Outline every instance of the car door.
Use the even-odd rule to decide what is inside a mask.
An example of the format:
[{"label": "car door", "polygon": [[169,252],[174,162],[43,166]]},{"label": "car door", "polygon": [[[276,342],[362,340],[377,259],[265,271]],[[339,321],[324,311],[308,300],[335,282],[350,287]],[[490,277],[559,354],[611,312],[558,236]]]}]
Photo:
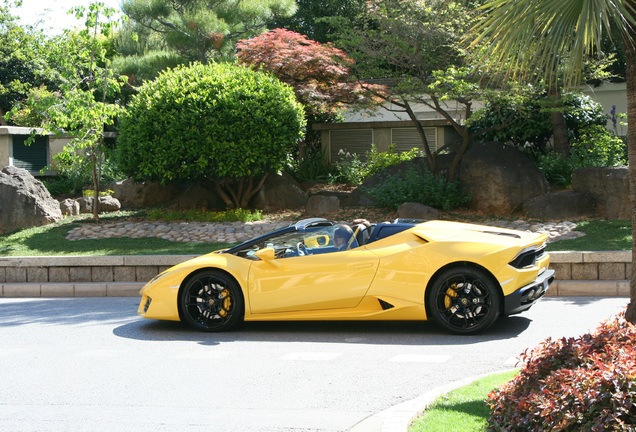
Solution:
[{"label": "car door", "polygon": [[252,314],[259,314],[279,312],[292,312],[329,309],[350,308],[357,306],[367,291],[375,275],[379,261],[376,255],[361,247],[347,251],[256,261],[251,265],[248,280],[248,302]]}]

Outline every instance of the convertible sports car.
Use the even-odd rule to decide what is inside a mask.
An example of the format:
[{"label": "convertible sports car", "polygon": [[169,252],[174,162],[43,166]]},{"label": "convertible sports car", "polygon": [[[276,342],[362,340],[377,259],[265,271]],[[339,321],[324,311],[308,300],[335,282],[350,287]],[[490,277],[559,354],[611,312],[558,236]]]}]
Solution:
[{"label": "convertible sports car", "polygon": [[374,224],[346,225],[318,218],[304,220],[225,250],[220,250],[179,264],[154,277],[140,292],[142,296],[138,312],[143,317],[164,320],[183,320],[201,331],[226,331],[242,321],[357,320],[433,320],[448,331],[459,334],[470,334],[486,330],[498,317],[519,313],[528,309],[543,296],[554,278],[546,251],[547,235],[456,222],[403,220]]}]

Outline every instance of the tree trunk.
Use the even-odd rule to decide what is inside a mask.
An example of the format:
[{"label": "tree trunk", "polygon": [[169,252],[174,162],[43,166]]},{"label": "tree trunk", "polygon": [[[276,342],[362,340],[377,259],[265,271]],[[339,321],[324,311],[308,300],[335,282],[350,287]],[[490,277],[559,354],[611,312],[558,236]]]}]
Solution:
[{"label": "tree trunk", "polygon": [[229,209],[248,208],[251,201],[261,188],[268,176],[267,172],[261,177],[256,186],[255,187],[253,177],[244,178],[236,180],[222,179],[217,179],[213,181],[214,189],[217,194]]},{"label": "tree trunk", "polygon": [[99,181],[98,160],[98,156],[96,153],[96,149],[92,147],[91,152],[91,161],[92,169],[93,187],[94,191],[93,196],[93,219],[97,222],[99,219],[100,204],[99,201],[99,192],[100,186]]},{"label": "tree trunk", "polygon": [[568,137],[567,128],[563,112],[563,104],[561,95],[557,88],[549,91],[550,111],[550,117],[552,126],[554,150],[560,155],[567,158],[569,155],[570,147]]},{"label": "tree trunk", "polygon": [[457,170],[463,156],[467,150],[471,140],[471,137],[467,127],[464,126],[462,136],[462,143],[454,158],[453,159],[449,168],[448,177],[448,182],[455,182],[457,174]]},{"label": "tree trunk", "polygon": [[413,123],[422,141],[426,158],[430,170],[434,175],[436,171],[436,161],[435,154],[431,152],[428,141],[426,137],[425,132],[420,122],[417,118],[409,103],[405,99],[403,105],[407,114]]},{"label": "tree trunk", "polygon": [[[626,319],[632,323],[636,323],[636,45],[636,29],[630,26],[629,36],[625,43],[626,67],[627,107],[627,117],[628,121],[627,132],[628,155],[629,161],[629,180],[632,222],[632,269],[630,277],[630,301],[627,308],[626,315]],[[636,2],[630,1],[631,6],[636,6]]]}]

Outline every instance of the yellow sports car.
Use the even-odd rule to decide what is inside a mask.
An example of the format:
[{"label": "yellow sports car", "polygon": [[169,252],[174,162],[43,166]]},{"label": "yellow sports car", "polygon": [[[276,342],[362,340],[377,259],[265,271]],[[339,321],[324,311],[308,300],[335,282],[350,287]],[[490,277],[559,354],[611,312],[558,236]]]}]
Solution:
[{"label": "yellow sports car", "polygon": [[142,296],[138,312],[143,317],[164,320],[183,320],[202,331],[226,331],[243,321],[326,320],[433,320],[445,329],[458,334],[469,334],[486,330],[498,317],[519,313],[528,309],[543,296],[554,278],[546,251],[546,235],[478,225],[444,221],[421,222],[409,220],[351,226],[318,218],[306,219],[228,249],[216,251],[174,266],[152,279],[140,292]]}]

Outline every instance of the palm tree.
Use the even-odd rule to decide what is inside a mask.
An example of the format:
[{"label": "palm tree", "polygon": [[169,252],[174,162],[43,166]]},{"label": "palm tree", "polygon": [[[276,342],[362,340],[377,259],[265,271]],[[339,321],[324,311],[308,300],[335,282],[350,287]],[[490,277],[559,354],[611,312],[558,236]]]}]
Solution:
[{"label": "palm tree", "polygon": [[630,282],[630,301],[626,314],[627,320],[636,324],[636,19],[636,0],[492,0],[481,8],[480,19],[473,29],[472,47],[480,47],[480,57],[487,66],[506,65],[497,72],[516,77],[523,78],[540,71],[549,85],[560,80],[570,87],[580,84],[585,58],[600,52],[601,40],[603,36],[611,37],[611,27],[619,27],[626,50],[627,113],[628,125],[627,129],[630,196],[632,208],[632,262],[634,266]]}]

